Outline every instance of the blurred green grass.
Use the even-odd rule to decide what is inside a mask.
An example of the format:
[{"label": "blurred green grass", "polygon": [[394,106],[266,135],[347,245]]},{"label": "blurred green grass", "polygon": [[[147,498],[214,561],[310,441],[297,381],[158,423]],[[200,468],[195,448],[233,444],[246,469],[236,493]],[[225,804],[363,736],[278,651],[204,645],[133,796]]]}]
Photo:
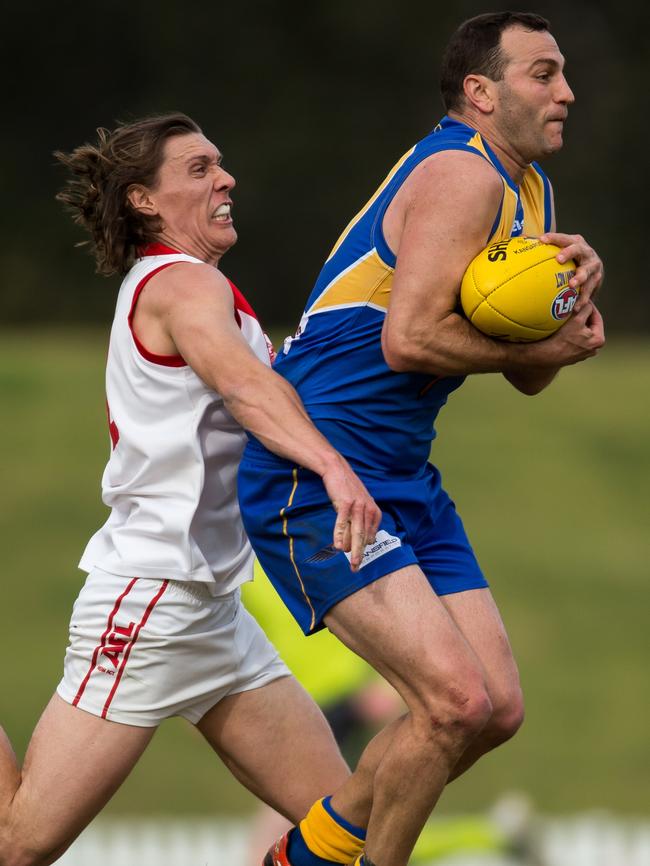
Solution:
[{"label": "blurred green grass", "polygon": [[[614,342],[599,358],[565,371],[548,391],[533,399],[520,396],[498,376],[471,377],[442,413],[432,453],[459,508],[502,611],[520,665],[528,706],[527,723],[514,741],[488,757],[446,792],[440,808],[459,813],[486,807],[506,790],[526,790],[540,810],[556,813],[602,807],[629,814],[648,813],[650,689],[648,683],[650,584],[648,519],[650,342]],[[3,663],[0,669],[0,720],[22,755],[32,728],[60,677],[70,607],[83,577],[75,567],[86,540],[106,516],[99,497],[99,481],[109,449],[102,382],[107,338],[106,331],[0,331],[0,437],[3,495],[0,510],[0,537],[5,563],[1,611]],[[252,808],[252,798],[230,779],[218,761],[185,722],[173,720],[163,725],[138,767],[107,809],[111,813],[238,813]]]}]

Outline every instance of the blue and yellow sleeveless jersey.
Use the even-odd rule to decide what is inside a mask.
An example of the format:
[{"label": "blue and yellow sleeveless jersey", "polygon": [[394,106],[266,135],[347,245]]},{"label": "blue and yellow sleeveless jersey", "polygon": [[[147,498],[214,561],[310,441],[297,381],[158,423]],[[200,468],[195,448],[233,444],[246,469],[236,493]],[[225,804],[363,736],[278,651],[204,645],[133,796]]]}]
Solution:
[{"label": "blue and yellow sleeveless jersey", "polygon": [[341,453],[360,471],[381,474],[412,475],[422,471],[428,459],[436,416],[450,393],[462,384],[464,377],[434,377],[417,373],[396,373],[385,362],[381,347],[382,326],[389,303],[396,258],[386,243],[382,229],[383,217],[392,199],[413,169],[431,154],[446,150],[464,150],[490,161],[503,181],[503,198],[487,242],[521,234],[538,235],[551,229],[552,210],[549,181],[536,163],[530,166],[520,187],[514,184],[487,143],[469,126],[445,117],[432,133],[418,143],[398,161],[374,195],[345,229],[324,265],[306,307],[296,337],[288,338],[276,362],[276,370],[295,386],[315,424]]}]

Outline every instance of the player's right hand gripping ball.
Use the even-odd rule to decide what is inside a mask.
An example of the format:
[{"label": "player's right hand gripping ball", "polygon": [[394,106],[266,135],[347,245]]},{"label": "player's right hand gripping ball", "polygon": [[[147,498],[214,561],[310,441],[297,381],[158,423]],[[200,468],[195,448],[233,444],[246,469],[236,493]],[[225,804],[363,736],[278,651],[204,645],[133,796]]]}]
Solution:
[{"label": "player's right hand gripping ball", "polygon": [[502,241],[492,243],[471,262],[463,278],[460,295],[463,312],[475,327],[489,336],[514,342],[529,342],[544,339],[560,328],[572,313],[579,291],[569,286],[569,280],[575,275],[576,265],[572,259],[560,264],[555,257],[560,250],[557,246],[541,243],[537,238],[515,237]]}]

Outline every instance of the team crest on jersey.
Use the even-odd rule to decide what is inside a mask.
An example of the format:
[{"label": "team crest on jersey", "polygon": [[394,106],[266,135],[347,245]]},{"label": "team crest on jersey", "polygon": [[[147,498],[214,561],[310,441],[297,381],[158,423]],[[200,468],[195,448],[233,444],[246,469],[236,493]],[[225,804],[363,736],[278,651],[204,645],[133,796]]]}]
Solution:
[{"label": "team crest on jersey", "polygon": [[554,319],[560,321],[570,317],[578,297],[578,293],[576,289],[570,287],[566,287],[556,295],[551,305],[551,312]]}]

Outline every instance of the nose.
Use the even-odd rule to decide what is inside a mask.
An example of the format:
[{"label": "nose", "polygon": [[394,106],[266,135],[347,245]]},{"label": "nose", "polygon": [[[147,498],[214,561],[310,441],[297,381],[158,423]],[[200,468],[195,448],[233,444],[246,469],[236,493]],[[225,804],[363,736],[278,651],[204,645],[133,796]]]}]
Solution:
[{"label": "nose", "polygon": [[575,102],[575,97],[564,75],[561,75],[558,84],[558,88],[556,92],[555,99],[556,102],[569,105]]},{"label": "nose", "polygon": [[214,183],[215,188],[219,190],[230,190],[236,186],[236,182],[233,176],[229,174],[226,170],[219,166],[215,174]]}]

